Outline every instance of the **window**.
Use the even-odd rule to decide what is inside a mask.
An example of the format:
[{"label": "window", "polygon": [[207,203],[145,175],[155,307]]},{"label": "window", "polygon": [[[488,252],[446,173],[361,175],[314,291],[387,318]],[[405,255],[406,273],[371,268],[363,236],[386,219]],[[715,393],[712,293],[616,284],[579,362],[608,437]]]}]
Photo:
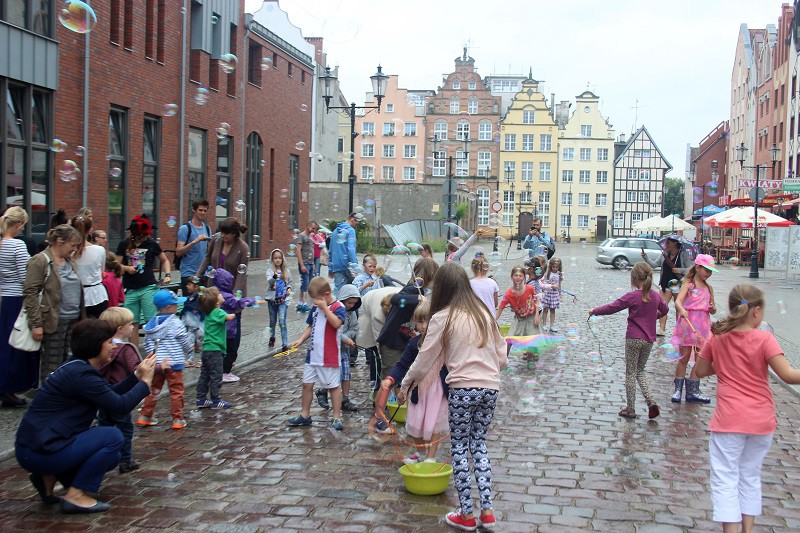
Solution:
[{"label": "window", "polygon": [[619,212],[615,212],[614,214],[613,223],[613,227],[616,228],[624,228],[625,222],[625,220],[624,213]]},{"label": "window", "polygon": [[581,206],[589,206],[590,204],[590,194],[588,193],[579,193],[579,198],[578,205]]},{"label": "window", "polygon": [[469,166],[469,162],[468,155],[464,152],[460,150],[456,152],[456,175],[460,177],[468,176]]},{"label": "window", "polygon": [[489,219],[490,189],[486,188],[479,188],[477,191],[477,224],[480,226],[484,226],[488,225]]},{"label": "window", "polygon": [[571,216],[567,214],[562,214],[560,218],[561,222],[561,226],[566,228],[567,227],[571,227]]},{"label": "window", "polygon": [[596,176],[596,180],[597,184],[604,184],[608,183],[608,171],[597,171]]},{"label": "window", "polygon": [[579,173],[579,183],[585,184],[589,184],[590,182],[590,171],[586,170],[580,170]]},{"label": "window", "polygon": [[643,220],[643,213],[632,213],[631,216],[631,223],[634,224]]},{"label": "window", "polygon": [[394,136],[395,134],[395,123],[393,122],[387,122],[383,123],[383,135],[386,136]]},{"label": "window", "polygon": [[577,227],[580,228],[588,228],[589,226],[589,216],[587,215],[578,215],[577,218]]},{"label": "window", "polygon": [[145,7],[145,57],[151,59],[155,57],[154,51],[155,37],[155,21],[156,17],[155,12],[155,0],[146,0]]},{"label": "window", "polygon": [[504,134],[504,151],[516,151],[516,134]]},{"label": "window", "polygon": [[592,137],[592,126],[590,125],[581,125],[581,137]]},{"label": "window", "polygon": [[402,171],[403,171],[402,177],[403,181],[412,181],[416,180],[416,167],[408,166],[404,166]]},{"label": "window", "polygon": [[572,170],[562,170],[562,182],[568,183],[572,183],[574,179],[574,171]]},{"label": "window", "polygon": [[[344,166],[343,162],[337,162],[337,181],[342,183],[343,179]],[[363,170],[364,166],[363,168],[362,166],[362,172]],[[363,176],[363,171],[362,174]],[[373,178],[374,180],[374,175]]]},{"label": "window", "polygon": [[394,181],[395,177],[395,168],[392,166],[382,166],[382,180],[387,181]]},{"label": "window", "polygon": [[515,201],[513,192],[509,190],[505,190],[503,193],[503,200],[502,204],[503,208],[502,213],[502,225],[508,227],[512,226],[515,207]]},{"label": "window", "polygon": [[522,182],[533,182],[533,177],[534,163],[532,162],[522,162],[521,168],[522,172]]},{"label": "window", "polygon": [[647,170],[641,170],[639,174],[639,177],[640,181],[649,181],[650,179],[650,172]]},{"label": "window", "polygon": [[337,141],[337,153],[342,154],[344,150],[344,138],[340,137],[339,137]]},{"label": "window", "polygon": [[127,217],[127,196],[126,192],[128,151],[129,147],[128,126],[128,117],[127,110],[112,108],[109,113],[109,148],[107,158],[109,162],[108,183],[109,235],[121,240],[124,236]]},{"label": "window", "polygon": [[591,149],[589,148],[580,148],[579,157],[580,157],[580,161],[591,161]]},{"label": "window", "polygon": [[460,121],[457,125],[456,140],[468,140],[470,136],[470,126],[469,122],[465,121]]},{"label": "window", "polygon": [[451,99],[450,104],[450,114],[458,114],[460,111],[460,107],[459,98],[455,97]]},{"label": "window", "polygon": [[492,155],[490,151],[478,151],[478,170],[477,175],[480,177],[486,177],[490,176],[491,170],[491,155]]},{"label": "window", "polygon": [[395,145],[391,144],[384,144],[382,147],[382,157],[387,158],[394,158],[395,156]]},{"label": "window", "polygon": [[387,104],[386,107],[386,112],[389,113],[394,113],[394,104]]},{"label": "window", "polygon": [[522,123],[525,124],[534,124],[534,111],[532,110],[523,110],[523,118]]},{"label": "window", "polygon": [[649,193],[647,192],[639,192],[638,195],[638,201],[641,203],[649,203]]},{"label": "window", "polygon": [[[217,181],[216,204],[216,217],[221,219],[230,216],[230,210],[231,196],[230,189],[232,185],[231,174],[231,170],[233,163],[233,146],[234,142],[232,137],[226,137],[218,141],[217,150]],[[253,142],[249,138],[247,142]]]},{"label": "window", "polygon": [[417,136],[417,123],[405,123],[404,126],[404,136]]},{"label": "window", "polygon": [[572,205],[572,193],[568,192],[563,192],[561,195],[561,205],[568,206]]},{"label": "window", "polygon": [[375,167],[372,165],[365,165],[361,167],[361,176],[362,180],[371,181],[375,179]]},{"label": "window", "polygon": [[541,134],[540,137],[540,151],[552,151],[552,134]]},{"label": "window", "polygon": [[542,227],[549,227],[550,218],[550,191],[540,191],[539,196],[538,215],[542,220]]},{"label": "window", "polygon": [[607,194],[598,194],[600,193],[596,194],[596,204],[594,204],[598,207],[605,207],[607,204]]},{"label": "window", "polygon": [[446,175],[446,167],[447,165],[446,152],[442,151],[434,152],[433,159],[433,170],[432,175],[442,177]]},{"label": "window", "polygon": [[160,135],[160,119],[156,117],[145,116],[143,132],[143,147],[144,151],[143,160],[142,183],[142,212],[147,213],[150,217],[154,225],[158,225],[157,222],[158,208],[156,200],[156,192],[159,188],[158,177],[159,179],[159,166],[161,142]]},{"label": "window", "polygon": [[403,150],[403,158],[416,158],[416,156],[417,150],[416,152],[417,146],[415,145],[404,145]]},{"label": "window", "polygon": [[632,203],[636,201],[636,192],[634,191],[627,191],[626,194],[626,201]]},{"label": "window", "polygon": [[120,36],[120,2],[123,0],[110,0],[110,41],[116,44],[120,44],[119,34]]},{"label": "window", "polygon": [[535,149],[534,142],[535,134],[522,134],[522,151],[534,151]]},{"label": "window", "polygon": [[597,151],[597,160],[600,161],[608,161],[608,157],[609,151],[607,148],[598,148]]},{"label": "window", "polygon": [[481,122],[479,125],[478,140],[488,141],[492,139],[492,124],[489,122]]},{"label": "window", "polygon": [[434,138],[437,140],[446,140],[448,133],[448,124],[443,121],[437,121],[434,125]]},{"label": "window", "polygon": [[516,178],[516,162],[512,161],[505,163],[503,179],[510,181],[514,181]]},{"label": "window", "polygon": [[362,125],[362,136],[374,136],[375,134],[375,123],[373,122],[364,122]]},{"label": "window", "polygon": [[547,182],[551,181],[551,162],[540,162],[539,167],[539,181],[543,182]]},{"label": "window", "polygon": [[453,90],[460,90],[460,80],[455,80],[452,82],[452,86]]},{"label": "window", "polygon": [[368,158],[374,157],[374,144],[364,143],[366,144],[362,144],[362,157],[370,157]]},{"label": "window", "polygon": [[627,179],[630,180],[637,180],[638,178],[638,169],[629,169],[631,168],[627,169]]},{"label": "window", "polygon": [[475,98],[470,98],[468,102],[468,114],[477,114],[478,112],[478,100]]},{"label": "window", "polygon": [[288,62],[287,71],[287,75],[290,79],[291,78],[293,77],[293,64],[290,62]]},{"label": "window", "polygon": [[475,90],[476,88],[476,83],[474,80],[470,80],[472,81],[469,81],[468,86],[469,90]]},{"label": "window", "polygon": [[532,201],[532,191],[524,190],[525,191],[520,191],[520,203],[523,204],[530,204]]},{"label": "window", "polygon": [[252,84],[260,87],[262,82],[262,67],[261,63],[262,59],[262,46],[257,42],[250,40],[248,47],[248,82]]},{"label": "window", "polygon": [[574,148],[563,148],[562,151],[562,161],[573,161],[574,159]]}]

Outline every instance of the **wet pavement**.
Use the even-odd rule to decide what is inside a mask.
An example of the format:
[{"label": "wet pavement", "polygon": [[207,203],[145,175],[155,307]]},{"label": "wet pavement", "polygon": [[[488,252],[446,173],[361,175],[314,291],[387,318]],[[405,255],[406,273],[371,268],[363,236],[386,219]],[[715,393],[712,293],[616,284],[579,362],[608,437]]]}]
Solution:
[{"label": "wet pavement", "polygon": [[[311,428],[287,428],[284,420],[299,412],[303,355],[269,358],[264,335],[266,309],[247,311],[241,359],[239,384],[223,385],[223,396],[236,407],[226,412],[187,410],[188,427],[180,432],[168,429],[168,401],[160,401],[155,413],[163,425],[136,431],[133,456],[144,463],[139,471],[127,474],[109,473],[98,497],[113,504],[110,512],[91,516],[66,516],[42,505],[13,458],[0,463],[0,530],[156,530],[254,531],[258,530],[415,531],[446,530],[442,515],[458,506],[452,485],[440,496],[409,495],[398,472],[400,457],[392,441],[379,445],[366,433],[367,410],[345,417],[344,432],[329,429],[330,414],[315,406]],[[580,325],[581,336],[576,344],[566,343],[564,352],[550,351],[531,367],[515,359],[503,374],[504,383],[489,436],[489,450],[493,465],[495,505],[501,531],[705,531],[721,529],[712,521],[708,481],[707,425],[714,406],[670,404],[673,365],[654,354],[648,367],[650,381],[663,416],[648,422],[643,398],[637,396],[638,420],[627,420],[616,416],[624,401],[624,366],[621,357],[625,316],[604,317],[596,337],[585,323],[588,308],[608,301],[615,288],[628,286],[628,274],[596,265],[593,246],[560,245],[558,252],[565,260],[565,289],[578,294],[578,303],[566,298],[556,318],[562,332],[569,321]],[[773,383],[779,426],[764,468],[764,515],[757,520],[759,531],[800,530],[800,485],[799,440],[795,422],[800,414],[798,399],[788,390]],[[353,369],[353,398],[366,408],[368,371],[362,354]],[[724,271],[714,279],[718,300],[743,272]],[[502,289],[508,288],[511,258],[496,275]],[[303,317],[290,312],[292,338],[300,333]],[[258,264],[251,267],[251,284],[263,278]],[[703,391],[713,396],[716,379],[704,380]],[[786,298],[791,313],[797,298],[790,289]],[[784,337],[783,318],[776,317],[777,335]],[[439,458],[447,458],[450,448],[445,440]],[[770,292],[778,282],[767,282],[761,287]],[[193,393],[187,392],[187,406],[192,403]],[[7,409],[1,414],[11,427]]]}]

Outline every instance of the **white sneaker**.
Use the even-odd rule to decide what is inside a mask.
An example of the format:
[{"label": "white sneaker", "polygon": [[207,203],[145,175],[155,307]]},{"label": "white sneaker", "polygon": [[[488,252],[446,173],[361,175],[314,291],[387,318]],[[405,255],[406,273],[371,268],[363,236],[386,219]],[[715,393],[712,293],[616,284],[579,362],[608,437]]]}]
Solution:
[{"label": "white sneaker", "polygon": [[550,331],[553,332],[558,332],[558,328],[553,326],[553,327],[550,328]]},{"label": "white sneaker", "polygon": [[228,374],[223,374],[222,381],[224,383],[229,383],[241,381],[239,377],[231,373]]},{"label": "white sneaker", "polygon": [[659,329],[657,332],[657,336],[658,336],[662,337],[666,335],[666,331],[663,329]]},{"label": "white sneaker", "polygon": [[427,458],[422,462],[427,463],[435,463],[438,461],[434,458]]}]

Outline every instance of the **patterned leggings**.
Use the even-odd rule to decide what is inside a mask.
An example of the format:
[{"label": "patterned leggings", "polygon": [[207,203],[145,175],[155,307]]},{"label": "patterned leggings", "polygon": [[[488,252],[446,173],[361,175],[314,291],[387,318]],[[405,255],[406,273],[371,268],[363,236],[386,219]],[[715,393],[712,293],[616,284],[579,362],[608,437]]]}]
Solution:
[{"label": "patterned leggings", "polygon": [[642,339],[626,338],[625,345],[626,370],[625,383],[627,407],[630,411],[635,408],[636,383],[638,381],[640,387],[643,395],[648,405],[654,402],[645,371],[645,367],[650,354],[653,343]]},{"label": "patterned leggings", "polygon": [[473,512],[473,504],[471,496],[471,486],[469,462],[467,450],[472,457],[474,473],[478,487],[482,510],[492,509],[491,477],[492,473],[486,445],[486,437],[494,412],[498,391],[481,388],[449,388],[449,419],[451,447],[455,484],[459,497],[462,514],[469,514]]}]

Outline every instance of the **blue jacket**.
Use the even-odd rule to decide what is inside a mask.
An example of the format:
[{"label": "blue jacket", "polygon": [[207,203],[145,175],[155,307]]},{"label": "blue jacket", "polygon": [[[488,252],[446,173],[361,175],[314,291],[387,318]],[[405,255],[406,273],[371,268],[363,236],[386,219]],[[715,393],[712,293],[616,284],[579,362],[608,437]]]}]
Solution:
[{"label": "blue jacket", "polygon": [[129,414],[150,392],[149,387],[132,374],[123,381],[112,386],[103,379],[98,370],[82,359],[71,359],[56,370],[43,384],[27,410],[19,426],[16,436],[16,444],[40,453],[53,453],[68,445],[81,433],[90,428],[100,408],[115,416]]},{"label": "blue jacket", "polygon": [[194,352],[194,340],[189,336],[185,325],[176,315],[168,314],[158,314],[149,321],[144,327],[145,336],[142,346],[144,353],[149,354],[156,348],[155,341],[158,341],[156,356],[157,364],[161,364],[167,357],[170,361],[170,369],[175,370],[183,370],[185,366],[185,355]]},{"label": "blue jacket", "polygon": [[356,234],[355,229],[346,221],[338,224],[338,225],[331,235],[329,251],[329,261],[328,268],[331,273],[349,270],[349,263],[358,263],[356,252]]},{"label": "blue jacket", "polygon": [[[393,378],[396,385],[399,386],[402,382],[411,366],[414,362],[419,352],[418,344],[420,337],[418,336],[410,340],[398,362],[394,365],[388,375]],[[446,382],[448,371],[445,364],[440,371],[440,377],[444,392],[445,399],[449,393],[449,388]],[[411,392],[409,401],[414,404],[418,404],[418,387],[414,386]]]}]

